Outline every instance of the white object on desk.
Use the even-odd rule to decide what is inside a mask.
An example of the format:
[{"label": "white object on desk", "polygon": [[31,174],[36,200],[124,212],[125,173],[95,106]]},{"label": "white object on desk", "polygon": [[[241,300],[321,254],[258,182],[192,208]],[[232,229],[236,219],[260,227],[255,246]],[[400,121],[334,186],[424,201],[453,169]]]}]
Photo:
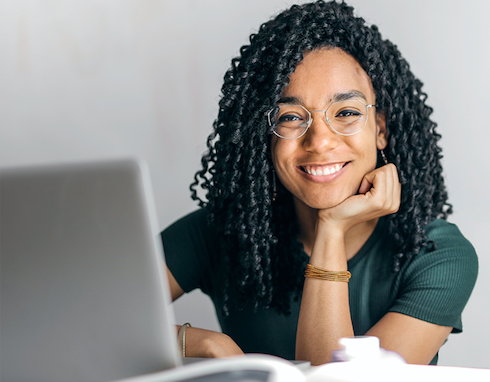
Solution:
[{"label": "white object on desk", "polygon": [[165,371],[116,381],[113,382],[189,382],[197,381],[202,382],[219,382],[224,381],[231,382],[235,381],[266,382],[301,382],[305,381],[305,374],[296,366],[292,363],[281,358],[268,355],[248,355],[221,359],[211,359],[195,363]]}]

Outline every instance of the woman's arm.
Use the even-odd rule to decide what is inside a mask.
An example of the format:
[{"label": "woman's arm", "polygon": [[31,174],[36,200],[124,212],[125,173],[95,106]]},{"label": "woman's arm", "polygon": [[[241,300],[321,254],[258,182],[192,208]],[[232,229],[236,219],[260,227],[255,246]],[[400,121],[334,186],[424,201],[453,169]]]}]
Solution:
[{"label": "woman's arm", "polygon": [[[336,207],[319,211],[315,241],[311,252],[310,263],[317,267],[334,271],[347,271],[346,233],[353,227],[359,226],[380,217],[397,211],[399,207],[401,189],[395,166],[391,164],[382,167],[366,175],[360,187],[359,194],[348,199]],[[306,278],[305,281],[297,331],[296,354],[297,359],[309,360],[313,364],[321,364],[329,361],[333,350],[338,349],[338,340],[342,337],[354,336],[350,313],[348,294],[348,283]],[[451,327],[444,327],[432,324],[399,313],[387,313],[367,334],[379,337],[382,347],[399,352],[409,363],[429,363],[451,331]]]},{"label": "woman's arm", "polygon": [[419,364],[429,364],[451,332],[452,327],[442,326],[434,324],[402,314],[394,312],[388,312],[381,320],[366,333],[366,335],[372,335],[380,338],[380,346],[386,349],[395,351],[403,356],[408,363]]},{"label": "woman's arm", "polygon": [[[186,329],[185,343],[186,349],[186,357],[217,358],[243,354],[243,352],[233,340],[228,335],[218,332],[192,327]],[[184,292],[170,271],[167,266],[167,274],[171,292],[172,300],[174,301],[181,296]],[[176,326],[177,333],[181,326]]]},{"label": "woman's arm", "polygon": [[175,278],[167,267],[166,268],[168,281],[170,286],[172,301],[174,301],[184,294],[183,290],[177,282]]},{"label": "woman's arm", "polygon": [[[348,283],[328,281],[310,278],[305,279],[298,323],[296,342],[296,359],[309,361],[315,366],[329,361],[332,350],[336,349],[339,338],[353,336],[353,330],[350,313],[348,294]],[[335,237],[333,232],[329,232],[329,239],[321,240],[315,240],[309,264],[333,271],[347,271],[347,263],[343,238],[343,234],[337,233],[340,237]],[[323,226],[319,224],[317,228],[317,239],[321,234]]]}]

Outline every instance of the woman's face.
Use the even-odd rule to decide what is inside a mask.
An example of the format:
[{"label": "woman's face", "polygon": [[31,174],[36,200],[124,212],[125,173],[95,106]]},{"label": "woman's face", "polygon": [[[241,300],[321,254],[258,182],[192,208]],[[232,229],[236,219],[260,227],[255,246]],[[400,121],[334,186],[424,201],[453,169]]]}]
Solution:
[{"label": "woman's face", "polygon": [[[386,133],[384,120],[379,113],[375,113],[375,109],[371,107],[366,125],[359,133],[349,136],[343,136],[336,133],[326,124],[324,113],[312,113],[313,120],[306,134],[296,139],[285,139],[272,135],[271,147],[273,163],[279,180],[293,195],[296,201],[315,209],[322,209],[336,206],[349,197],[356,194],[364,175],[376,168],[377,150],[386,147]],[[326,110],[335,99],[344,94],[353,93],[367,105],[375,104],[375,96],[369,77],[353,57],[338,48],[330,49],[324,48],[307,53],[290,78],[290,84],[283,90],[282,99],[293,99],[309,111]]]}]

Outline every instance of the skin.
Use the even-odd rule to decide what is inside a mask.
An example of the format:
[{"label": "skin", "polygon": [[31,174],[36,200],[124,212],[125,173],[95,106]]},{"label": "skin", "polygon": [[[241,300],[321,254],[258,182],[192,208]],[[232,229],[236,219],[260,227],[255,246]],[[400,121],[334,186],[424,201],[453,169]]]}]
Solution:
[{"label": "skin", "polygon": [[[387,134],[383,115],[370,109],[369,118],[363,130],[353,136],[343,136],[336,133],[327,125],[323,113],[312,113],[313,120],[306,134],[297,139],[287,140],[273,136],[271,143],[272,159],[278,178],[293,196],[300,230],[299,239],[302,243],[312,265],[333,271],[347,271],[347,260],[353,258],[372,233],[380,217],[396,212],[399,208],[401,189],[396,168],[392,163],[376,169],[377,150],[386,148]],[[332,351],[338,348],[339,338],[354,336],[349,307],[348,283],[305,278],[296,339],[296,359],[307,360],[316,365],[328,362]],[[370,79],[354,58],[341,50],[324,48],[307,53],[290,78],[290,82],[283,92],[283,98],[294,99],[310,111],[326,110],[339,94],[354,92],[368,104],[375,104],[375,96]],[[400,353],[409,363],[428,364],[442,345],[452,329],[423,321],[402,314],[389,312],[365,334],[380,337],[381,347]],[[189,356],[216,357],[244,354],[231,338],[223,334],[189,327],[187,334],[186,352]],[[343,168],[334,174],[318,176],[307,174],[303,169],[332,167],[338,164]],[[173,300],[184,293],[173,276],[168,271]]]}]

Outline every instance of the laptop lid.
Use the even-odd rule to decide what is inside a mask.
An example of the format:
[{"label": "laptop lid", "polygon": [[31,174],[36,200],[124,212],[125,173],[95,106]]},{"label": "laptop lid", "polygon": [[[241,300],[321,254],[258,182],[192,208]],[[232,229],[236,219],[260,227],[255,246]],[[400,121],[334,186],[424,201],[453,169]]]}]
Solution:
[{"label": "laptop lid", "polygon": [[4,169],[0,170],[0,363],[0,373],[2,382],[110,381],[173,367],[179,363],[173,315],[163,256],[147,167],[134,159],[95,163]]}]

